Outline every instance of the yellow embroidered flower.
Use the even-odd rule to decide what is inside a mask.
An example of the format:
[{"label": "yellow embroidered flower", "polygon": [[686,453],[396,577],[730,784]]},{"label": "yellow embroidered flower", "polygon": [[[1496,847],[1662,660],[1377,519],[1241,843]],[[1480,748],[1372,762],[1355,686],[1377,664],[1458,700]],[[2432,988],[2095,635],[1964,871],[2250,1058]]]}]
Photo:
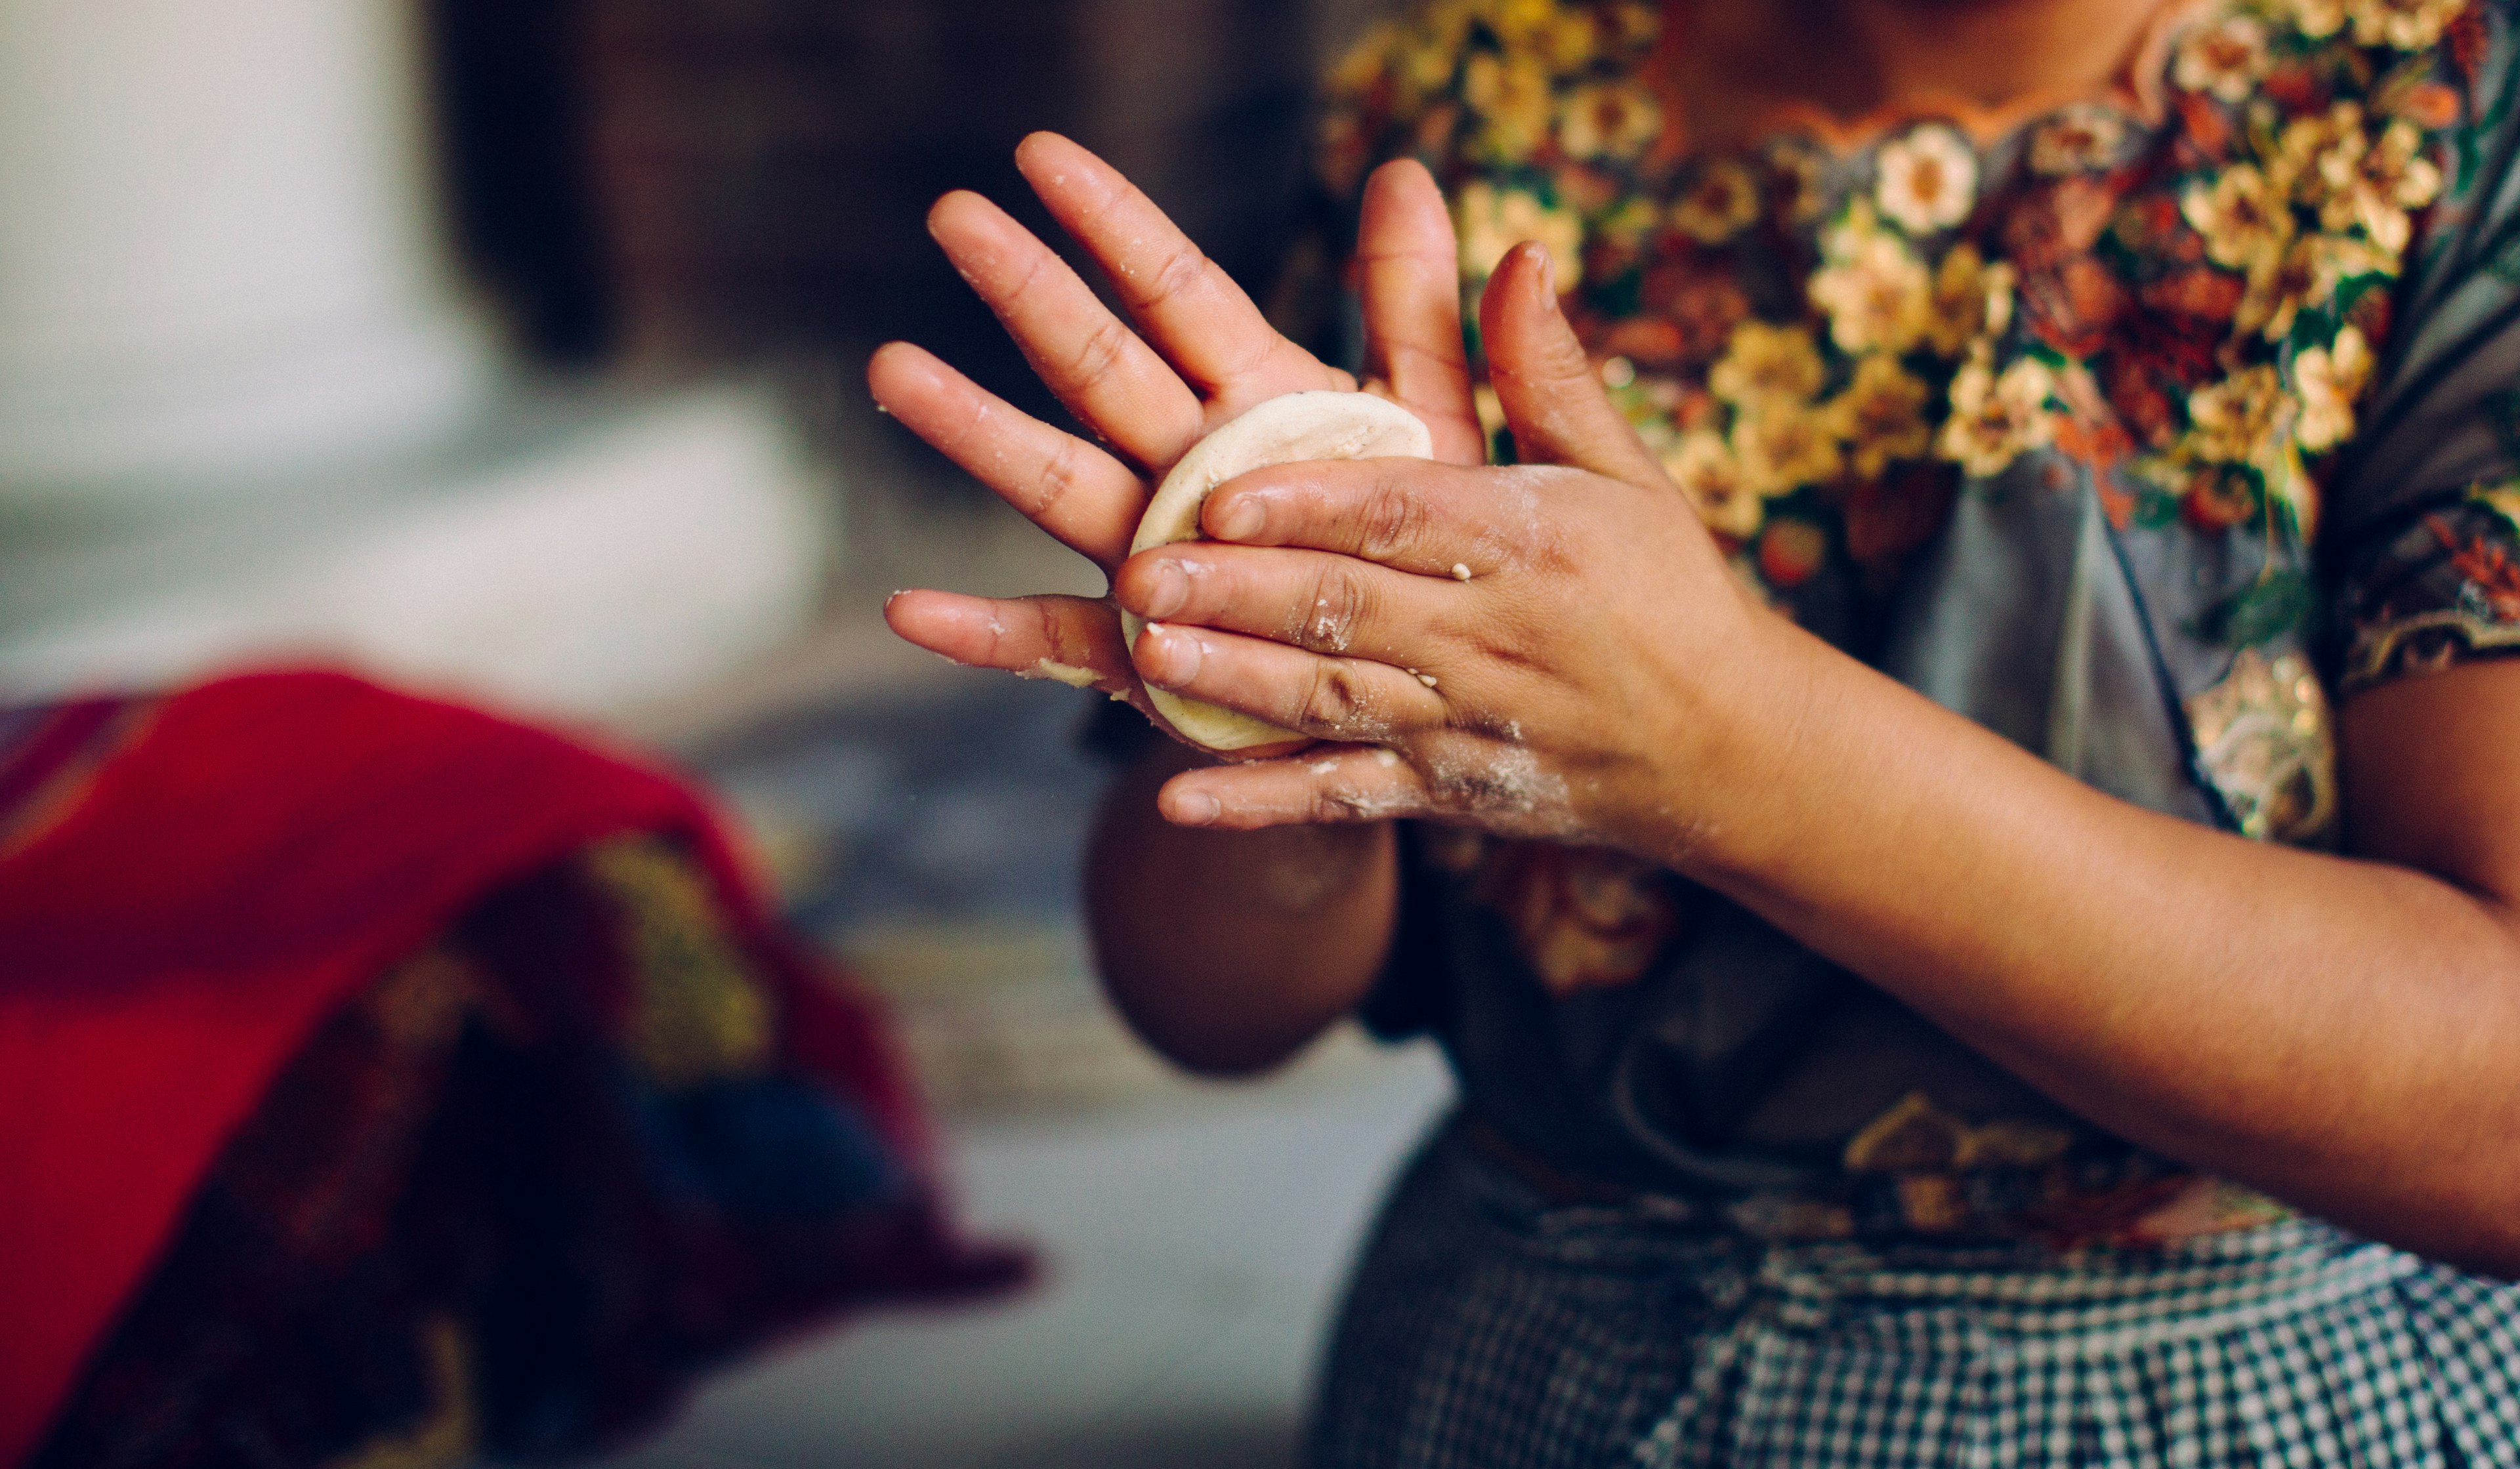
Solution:
[{"label": "yellow embroidered flower", "polygon": [[1462,0],[1450,0],[1419,10],[1396,45],[1390,73],[1406,101],[1415,102],[1450,89],[1472,18],[1469,5]]},{"label": "yellow embroidered flower", "polygon": [[2438,165],[2420,156],[2423,135],[2411,122],[2390,121],[2375,144],[2360,129],[2318,156],[2318,165],[2325,192],[2321,206],[2321,225],[2334,232],[2358,223],[2375,245],[2392,255],[2402,253],[2412,231],[2408,211],[2431,203],[2441,191],[2442,175]]},{"label": "yellow embroidered flower", "polygon": [[1836,435],[1845,442],[1855,473],[1867,479],[1878,478],[1892,461],[1919,456],[1930,446],[1932,435],[1923,412],[1931,391],[1923,380],[1907,371],[1894,356],[1878,354],[1861,359],[1847,388],[1824,408]]},{"label": "yellow embroidered flower", "polygon": [[1553,0],[1477,0],[1476,12],[1509,48],[1524,48],[1547,41],[1560,11]]},{"label": "yellow embroidered flower", "polygon": [[1928,123],[1880,148],[1874,198],[1880,211],[1912,235],[1923,235],[1958,224],[1966,218],[1976,199],[1977,161],[1973,149],[1959,133],[1948,126]]},{"label": "yellow embroidered flower", "polygon": [[2295,411],[2294,400],[2284,391],[2277,370],[2272,364],[2260,364],[2194,391],[2187,400],[2190,428],[2178,447],[2181,458],[2212,464],[2266,466],[2272,463],[2278,440]]},{"label": "yellow embroidered flower", "polygon": [[2335,166],[2327,162],[2327,156],[2342,149],[2347,154],[2343,167],[2350,169],[2367,144],[2363,127],[2363,109],[2354,101],[2332,103],[2326,111],[2294,118],[2283,126],[2267,165],[2271,196],[2292,198],[2315,207],[2323,203],[2329,190],[2328,177]]},{"label": "yellow embroidered flower", "polygon": [[1706,245],[1720,245],[1756,220],[1760,211],[1757,180],[1746,167],[1735,161],[1719,159],[1706,164],[1670,211],[1673,228]]},{"label": "yellow embroidered flower", "polygon": [[1986,263],[1975,246],[1963,242],[1948,251],[1934,277],[1925,337],[1937,352],[1947,357],[1959,357],[1974,341],[2001,336],[2010,323],[2014,297],[2015,274],[2009,262]]},{"label": "yellow embroidered flower", "polygon": [[1550,135],[1553,117],[1551,78],[1545,67],[1525,57],[1501,58],[1484,52],[1471,56],[1463,73],[1462,96],[1482,121],[1472,146],[1482,156],[1510,163],[1528,158]]},{"label": "yellow embroidered flower", "polygon": [[1658,136],[1662,123],[1660,110],[1651,95],[1639,86],[1599,83],[1577,88],[1564,99],[1557,120],[1558,146],[1572,158],[1632,157],[1643,152]]},{"label": "yellow embroidered flower", "polygon": [[1601,53],[1600,30],[1590,14],[1579,8],[1556,9],[1541,34],[1534,38],[1535,48],[1561,73],[1577,70]]},{"label": "yellow embroidered flower", "polygon": [[1786,399],[1768,399],[1752,411],[1740,414],[1732,427],[1731,445],[1745,482],[1759,495],[1773,497],[1787,494],[1805,485],[1825,483],[1839,477],[1845,464],[1830,420],[1805,404]]},{"label": "yellow embroidered flower", "polygon": [[1466,185],[1456,193],[1455,211],[1462,269],[1472,281],[1484,281],[1512,246],[1527,240],[1540,242],[1550,250],[1560,294],[1573,289],[1581,279],[1582,221],[1571,211],[1547,207],[1536,196],[1522,190],[1500,190],[1481,180]]},{"label": "yellow embroidered flower", "polygon": [[2306,37],[2319,39],[2335,34],[2347,22],[2347,0],[2289,0],[2288,6],[2295,27]]},{"label": "yellow embroidered flower", "polygon": [[1905,352],[1923,335],[1930,310],[1931,285],[1926,269],[1898,236],[1878,228],[1869,208],[1859,203],[1845,220],[1831,230],[1824,244],[1825,264],[1813,274],[1807,289],[1810,300],[1829,319],[1831,340],[1850,355],[1872,351]]},{"label": "yellow embroidered flower", "polygon": [[2294,229],[2290,208],[2283,197],[2255,165],[2239,164],[2226,170],[2209,185],[2191,187],[2182,200],[2182,213],[2204,241],[2208,256],[2218,264],[2244,271],[2259,271],[2279,254]]},{"label": "yellow embroidered flower", "polygon": [[1757,533],[1765,516],[1764,500],[1746,477],[1732,450],[1719,433],[1701,429],[1680,436],[1676,444],[1658,455],[1665,470],[1688,497],[1709,530],[1743,541]]},{"label": "yellow embroidered flower", "polygon": [[1774,327],[1751,319],[1734,326],[1724,358],[1713,368],[1708,380],[1709,389],[1718,397],[1744,408],[1776,398],[1805,404],[1819,391],[1824,377],[1824,365],[1808,330],[1798,326]]},{"label": "yellow embroidered flower", "polygon": [[2468,0],[2355,0],[2351,7],[2356,40],[2362,45],[2385,45],[2404,51],[2419,51],[2435,45],[2450,22],[2465,6]]},{"label": "yellow embroidered flower", "polygon": [[2051,372],[2038,360],[2024,357],[1998,375],[1983,355],[1963,366],[1951,384],[1952,415],[1945,423],[1938,446],[1939,453],[1972,476],[1983,477],[2002,472],[2022,453],[2047,445],[2054,435],[2054,416],[2046,405],[2054,385]]},{"label": "yellow embroidered flower", "polygon": [[2263,22],[2242,13],[2189,31],[2179,43],[2174,71],[2174,82],[2183,90],[2209,94],[2227,103],[2244,103],[2269,69],[2268,33]]},{"label": "yellow embroidered flower", "polygon": [[2294,365],[2295,386],[2302,401],[2295,430],[2301,448],[2317,454],[2348,439],[2355,425],[2355,405],[2369,377],[2374,360],[2362,330],[2349,324],[2339,333],[2331,347],[2313,347],[2299,352]]},{"label": "yellow embroidered flower", "polygon": [[2036,129],[2029,145],[2029,161],[2035,173],[2058,175],[2104,167],[2115,160],[2126,139],[2124,118],[2114,110],[2096,105],[2082,104],[2065,109]]},{"label": "yellow embroidered flower", "polygon": [[2395,269],[2395,259],[2362,241],[2344,236],[2316,234],[2298,239],[2281,255],[2252,271],[2234,318],[2235,329],[2242,334],[2259,331],[2267,340],[2280,340],[2290,333],[2301,309],[2321,310],[2332,301],[2344,281],[2358,276],[2389,273]]}]

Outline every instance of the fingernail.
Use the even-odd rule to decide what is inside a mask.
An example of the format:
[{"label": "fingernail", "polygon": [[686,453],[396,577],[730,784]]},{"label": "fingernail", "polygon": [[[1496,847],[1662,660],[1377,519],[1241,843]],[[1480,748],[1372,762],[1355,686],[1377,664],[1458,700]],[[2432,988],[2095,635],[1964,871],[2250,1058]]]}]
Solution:
[{"label": "fingernail", "polygon": [[1152,575],[1152,584],[1146,599],[1145,615],[1151,620],[1167,617],[1179,611],[1187,600],[1188,578],[1178,562],[1165,560],[1157,563]]},{"label": "fingernail", "polygon": [[1535,245],[1534,250],[1537,257],[1536,282],[1541,304],[1553,313],[1558,309],[1558,294],[1554,283],[1553,260],[1546,245]]},{"label": "fingernail", "polygon": [[1217,520],[1216,533],[1220,539],[1236,541],[1249,540],[1260,533],[1265,517],[1262,508],[1250,496],[1238,496],[1229,502]]},{"label": "fingernail", "polygon": [[1203,791],[1191,791],[1178,796],[1174,803],[1174,820],[1176,824],[1190,825],[1204,825],[1214,823],[1221,815],[1221,804],[1215,796]]},{"label": "fingernail", "polygon": [[1160,625],[1150,625],[1149,632],[1157,637],[1155,650],[1157,663],[1164,666],[1148,674],[1149,681],[1167,689],[1179,688],[1194,680],[1203,662],[1203,645],[1196,637]]}]

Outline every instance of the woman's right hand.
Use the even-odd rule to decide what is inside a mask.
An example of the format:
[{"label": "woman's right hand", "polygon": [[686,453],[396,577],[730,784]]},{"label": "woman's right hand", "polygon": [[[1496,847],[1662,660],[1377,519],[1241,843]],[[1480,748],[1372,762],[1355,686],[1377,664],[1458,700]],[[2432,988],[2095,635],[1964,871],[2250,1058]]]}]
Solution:
[{"label": "woman's right hand", "polygon": [[[1053,393],[1102,441],[1099,445],[1020,413],[928,352],[903,341],[886,344],[870,361],[869,383],[880,406],[1055,537],[1110,574],[1124,558],[1154,482],[1205,434],[1265,399],[1305,390],[1361,386],[1273,329],[1248,297],[1118,171],[1066,138],[1037,132],[1017,147],[1016,164],[1052,214],[1107,275],[1137,330],[1115,317],[1058,255],[994,204],[970,192],[947,194],[929,213],[930,234],[1005,326]],[[1395,401],[1428,424],[1439,461],[1483,464],[1484,439],[1471,405],[1452,224],[1434,179],[1415,161],[1384,164],[1368,183],[1357,251],[1367,327],[1367,390]],[[1111,601],[1054,596],[997,599],[922,589],[895,595],[885,612],[899,636],[960,663],[1037,677],[1090,676],[1093,686],[1150,712]]]}]

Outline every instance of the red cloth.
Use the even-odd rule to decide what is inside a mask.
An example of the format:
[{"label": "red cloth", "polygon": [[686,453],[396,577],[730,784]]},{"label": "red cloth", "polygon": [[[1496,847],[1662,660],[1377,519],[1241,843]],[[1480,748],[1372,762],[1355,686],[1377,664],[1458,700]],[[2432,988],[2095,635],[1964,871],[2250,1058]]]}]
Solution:
[{"label": "red cloth", "polygon": [[534,730],[330,673],[237,677],[171,697],[20,851],[0,857],[0,1466],[22,1460],[122,1304],[144,1278],[196,1185],[280,1068],[329,1011],[495,888],[603,837],[638,828],[687,837],[782,972],[798,1059],[848,1091],[913,1158],[926,1155],[916,1112],[869,1019],[774,934],[705,809],[674,780]]}]

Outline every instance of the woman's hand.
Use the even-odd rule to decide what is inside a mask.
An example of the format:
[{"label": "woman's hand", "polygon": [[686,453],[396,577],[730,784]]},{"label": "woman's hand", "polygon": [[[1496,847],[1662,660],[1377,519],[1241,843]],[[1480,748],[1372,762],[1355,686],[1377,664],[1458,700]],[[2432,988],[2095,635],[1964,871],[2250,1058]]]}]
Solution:
[{"label": "woman's hand", "polygon": [[1286,466],[1240,477],[1208,500],[1203,525],[1212,540],[1153,549],[1126,562],[1113,583],[1123,605],[1152,623],[1137,648],[1137,667],[1159,686],[1348,747],[1178,776],[1162,792],[1162,810],[1176,823],[1240,827],[1424,814],[1510,833],[1619,846],[1678,867],[1703,824],[1724,818],[1699,795],[1756,787],[1750,766],[1778,759],[1778,676],[1790,673],[1789,631],[1740,585],[1693,512],[1608,399],[1558,307],[1546,252],[1524,245],[1501,263],[1481,306],[1491,378],[1526,467],[1490,469],[1394,460]]},{"label": "woman's hand", "polygon": [[[1116,318],[1064,261],[994,204],[969,192],[945,196],[929,214],[930,233],[1014,338],[1054,393],[1102,442],[1098,445],[1018,412],[929,353],[904,342],[885,345],[870,362],[869,379],[878,403],[1056,538],[1110,573],[1126,556],[1151,484],[1203,435],[1257,403],[1289,392],[1359,385],[1273,330],[1250,300],[1134,186],[1091,153],[1058,135],[1033,134],[1017,149],[1016,163],[1051,212],[1105,273],[1138,330]],[[1470,402],[1450,219],[1432,178],[1415,162],[1383,167],[1368,185],[1359,249],[1368,323],[1369,378],[1363,386],[1415,412],[1433,431],[1438,457],[1462,465],[1483,461],[1483,439]],[[961,663],[1086,683],[1148,708],[1110,602],[1057,596],[1003,600],[914,590],[891,600],[886,618],[900,636]]]}]

